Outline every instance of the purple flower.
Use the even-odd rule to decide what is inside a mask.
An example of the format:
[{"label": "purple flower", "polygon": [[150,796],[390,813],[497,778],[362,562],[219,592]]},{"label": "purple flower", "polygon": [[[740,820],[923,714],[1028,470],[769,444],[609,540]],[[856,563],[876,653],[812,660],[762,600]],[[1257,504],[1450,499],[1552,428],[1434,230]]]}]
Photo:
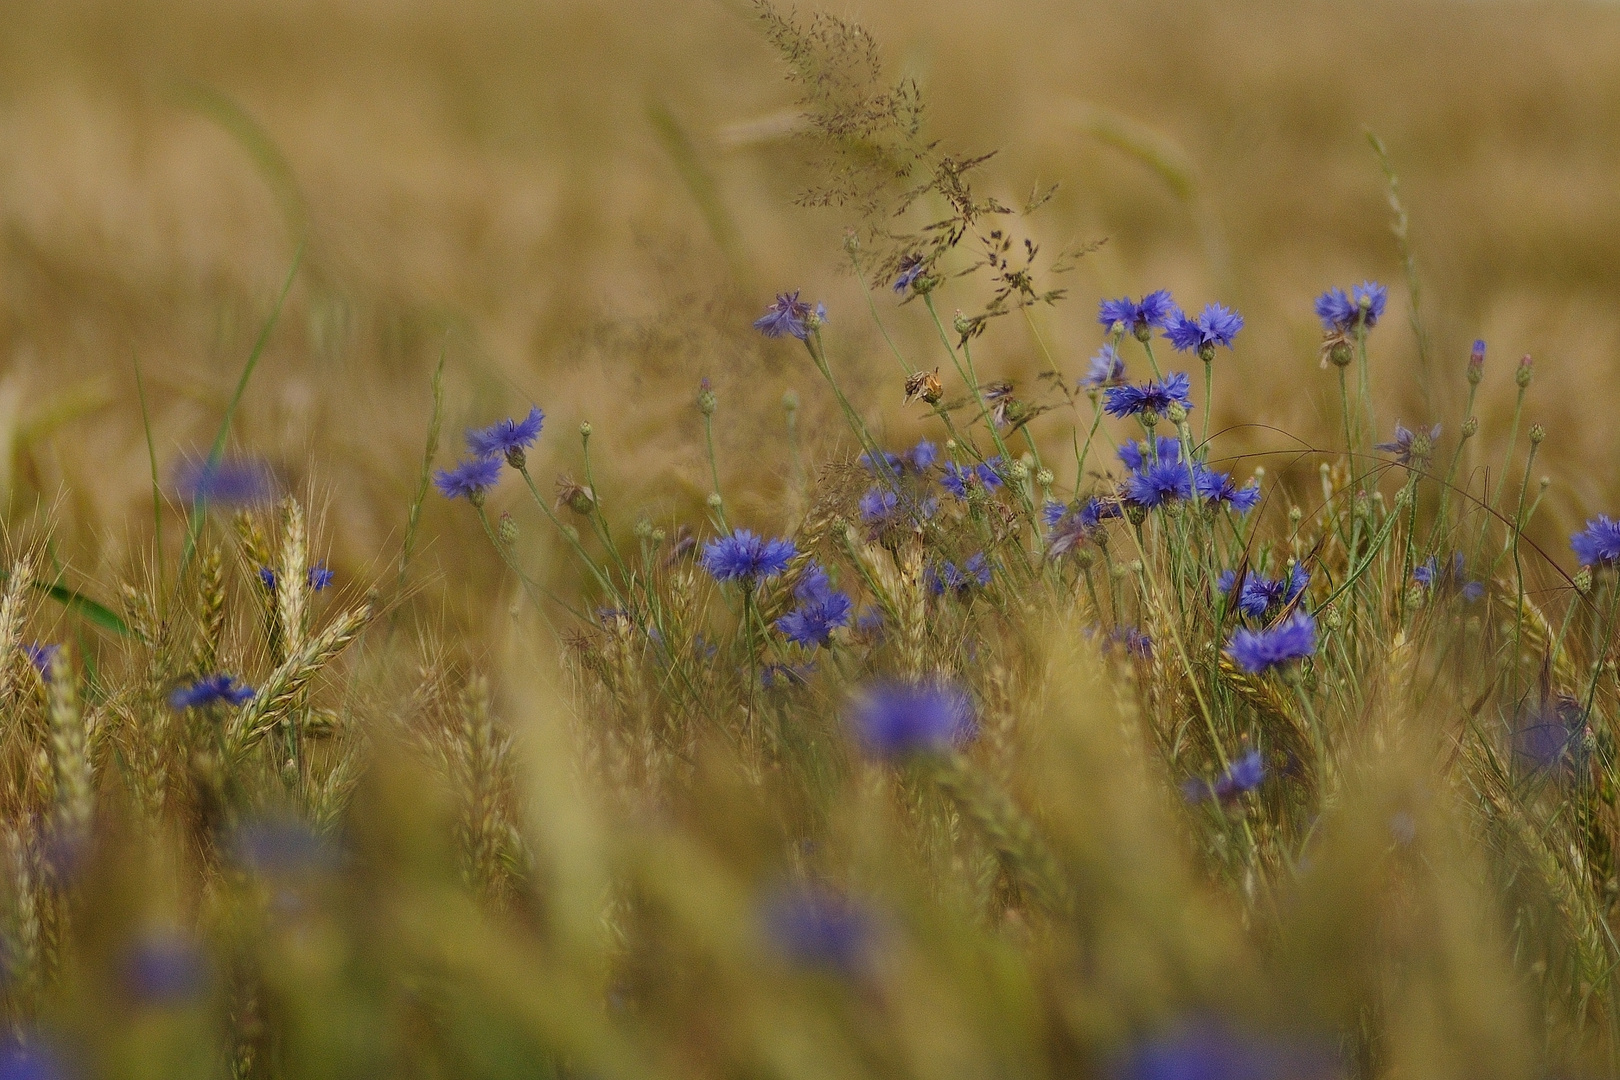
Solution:
[{"label": "purple flower", "polygon": [[813,314],[809,303],[799,300],[800,291],[796,290],[791,293],[779,293],[774,304],[758,319],[753,323],[754,328],[769,338],[789,336],[803,340],[809,337],[810,331],[808,322],[813,316],[818,321],[826,321],[825,308],[818,304]]},{"label": "purple flower", "polygon": [[1137,627],[1123,626],[1112,631],[1104,641],[1105,652],[1117,644],[1128,654],[1145,660],[1152,657],[1153,645],[1151,637],[1144,631]]},{"label": "purple flower", "polygon": [[1315,311],[1322,323],[1324,330],[1330,333],[1346,333],[1360,324],[1369,329],[1375,325],[1384,312],[1387,301],[1387,290],[1377,283],[1365,282],[1352,289],[1350,295],[1338,287],[1330,288],[1315,300]]},{"label": "purple flower", "polygon": [[1191,409],[1190,380],[1187,374],[1173,371],[1161,381],[1152,380],[1140,386],[1127,384],[1108,388],[1105,392],[1105,411],[1112,416],[1121,418],[1150,411],[1161,414],[1165,413],[1173,402],[1181,404],[1184,408]]},{"label": "purple flower", "polygon": [[704,569],[717,581],[739,581],[748,585],[778,576],[785,571],[797,551],[792,541],[787,539],[765,539],[746,529],[739,529],[730,535],[713,540],[705,546],[701,558]]},{"label": "purple flower", "polygon": [[1560,695],[1547,700],[1521,714],[1514,725],[1512,736],[1515,755],[1533,768],[1543,770],[1556,770],[1570,774],[1585,768],[1587,763],[1589,730],[1585,711],[1575,698]]},{"label": "purple flower", "polygon": [[1346,1074],[1326,1043],[1286,1042],[1238,1035],[1220,1024],[1199,1020],[1137,1044],[1111,1073],[1112,1080],[1335,1080]]},{"label": "purple flower", "polygon": [[230,838],[229,849],[236,862],[260,874],[275,876],[288,876],[303,872],[335,869],[341,862],[341,853],[306,824],[294,818],[272,817],[251,821],[236,828]]},{"label": "purple flower", "polygon": [[261,504],[271,500],[276,496],[277,484],[274,472],[265,461],[254,459],[223,458],[218,460],[186,459],[174,469],[173,483],[180,500],[187,503],[205,502],[226,506],[244,506]]},{"label": "purple flower", "polygon": [[801,606],[776,621],[776,628],[792,641],[807,647],[828,645],[832,629],[848,625],[854,606],[849,596],[833,588],[824,569],[817,563],[811,563],[802,574],[794,592]]},{"label": "purple flower", "polygon": [[1166,290],[1158,290],[1143,297],[1139,303],[1127,297],[1100,302],[1098,322],[1107,329],[1122,323],[1125,330],[1144,340],[1151,329],[1162,327],[1174,311],[1174,305],[1170,293]]},{"label": "purple flower", "polygon": [[1425,588],[1438,593],[1456,592],[1461,595],[1465,602],[1472,602],[1484,595],[1485,587],[1481,581],[1467,581],[1464,554],[1457,551],[1449,567],[1442,565],[1438,556],[1433,556],[1413,570],[1413,580]]},{"label": "purple flower", "polygon": [[909,254],[902,259],[899,265],[897,274],[892,282],[893,291],[899,295],[903,295],[909,291],[918,277],[922,276],[926,269],[926,262],[920,254]]},{"label": "purple flower", "polygon": [[1080,381],[1079,385],[1082,390],[1100,388],[1116,384],[1123,381],[1125,377],[1125,364],[1113,344],[1104,344],[1090,360],[1087,373]]},{"label": "purple flower", "polygon": [[858,506],[862,521],[870,525],[882,524],[891,520],[897,509],[899,498],[897,493],[889,489],[873,487],[864,494],[859,501]]},{"label": "purple flower", "polygon": [[1201,779],[1190,779],[1183,784],[1183,794],[1192,802],[1212,797],[1224,803],[1258,787],[1264,781],[1265,769],[1260,751],[1251,749],[1243,757],[1231,763],[1227,770],[1212,784]]},{"label": "purple flower", "polygon": [[1219,303],[1210,303],[1197,318],[1190,318],[1178,310],[1169,320],[1165,328],[1165,336],[1177,351],[1192,351],[1206,361],[1213,358],[1215,347],[1220,346],[1230,349],[1235,336],[1245,325],[1241,315]]},{"label": "purple flower", "polygon": [[486,491],[499,482],[502,466],[500,460],[495,458],[477,458],[459,463],[454,469],[437,471],[433,483],[445,498],[465,497],[476,505],[481,505]]},{"label": "purple flower", "polygon": [[[1108,506],[1100,499],[1093,497],[1076,508],[1057,503],[1046,503],[1048,532],[1047,543],[1047,557],[1051,559],[1060,558],[1085,540],[1097,534]],[[1054,518],[1049,512],[1054,509],[1058,512]]]},{"label": "purple flower", "polygon": [[768,941],[789,960],[804,967],[827,968],[846,975],[857,974],[864,965],[874,944],[876,927],[870,915],[844,897],[823,888],[801,886],[780,891],[766,900],[761,909],[761,919]]},{"label": "purple flower", "polygon": [[902,465],[902,460],[898,455],[885,451],[880,451],[881,457],[875,457],[871,451],[861,453],[857,460],[860,465],[868,472],[875,476],[886,474],[892,476],[900,473]]},{"label": "purple flower", "polygon": [[941,753],[972,740],[978,732],[972,704],[965,690],[953,682],[910,682],[888,681],[866,687],[855,703],[852,718],[856,735],[867,752],[878,759],[895,760],[918,754]]},{"label": "purple flower", "polygon": [[921,475],[931,468],[937,459],[937,449],[936,445],[925,439],[901,456],[903,463],[913,471]]},{"label": "purple flower", "polygon": [[[1393,441],[1374,445],[1374,449],[1395,453],[1399,464],[1410,465],[1415,460],[1421,462],[1426,460],[1441,432],[1441,425],[1435,424],[1426,432],[1409,430],[1397,421],[1395,427],[1395,436]],[[1424,446],[1420,439],[1426,440],[1427,451]]]},{"label": "purple flower", "polygon": [[[334,578],[334,574],[326,565],[324,561],[319,561],[306,570],[306,582],[312,591],[321,591],[330,586]],[[269,567],[259,567],[258,576],[266,589],[272,592],[277,588],[277,573]]]},{"label": "purple flower", "polygon": [[953,462],[946,462],[943,467],[944,472],[939,483],[959,499],[967,500],[971,487],[981,486],[988,491],[1000,487],[1002,483],[998,470],[1001,460],[999,456],[974,465],[960,466]]},{"label": "purple flower", "polygon": [[177,711],[206,706],[218,702],[223,702],[233,706],[241,705],[254,697],[256,691],[240,683],[235,677],[225,674],[216,674],[203,677],[191,684],[179,687],[172,691],[168,699],[169,706]]},{"label": "purple flower", "polygon": [[465,434],[466,442],[470,452],[477,456],[486,458],[504,456],[510,460],[517,457],[520,462],[522,453],[535,442],[541,431],[544,420],[544,413],[538,406],[533,406],[524,420],[504,419],[486,428],[468,430]]},{"label": "purple flower", "polygon": [[61,645],[52,643],[29,643],[23,647],[30,662],[38,672],[42,678],[49,678],[51,668],[61,651]]},{"label": "purple flower", "polygon": [[1128,501],[1150,509],[1173,499],[1189,499],[1192,494],[1192,477],[1187,467],[1178,461],[1160,461],[1146,465],[1141,471],[1131,475],[1124,484],[1123,494]]},{"label": "purple flower", "polygon": [[1251,674],[1258,674],[1277,666],[1313,655],[1316,647],[1316,629],[1313,617],[1303,610],[1297,610],[1292,616],[1275,626],[1260,630],[1240,628],[1234,631],[1225,652],[1239,667]]},{"label": "purple flower", "polygon": [[1156,457],[1150,460],[1147,441],[1129,441],[1120,445],[1117,452],[1120,460],[1129,470],[1138,471],[1153,460],[1161,462],[1172,462],[1180,460],[1182,446],[1179,439],[1173,436],[1158,436],[1155,441]]},{"label": "purple flower", "polygon": [[1620,558],[1620,523],[1600,514],[1596,518],[1588,520],[1585,529],[1572,535],[1570,543],[1581,564],[1585,566],[1614,562]]},{"label": "purple flower", "polygon": [[1241,488],[1228,473],[1212,470],[1200,465],[1196,467],[1195,484],[1200,495],[1207,500],[1228,503],[1234,511],[1245,515],[1260,502],[1261,492],[1257,483],[1252,481]]},{"label": "purple flower", "polygon": [[[1301,563],[1295,563],[1287,578],[1271,579],[1259,574],[1246,574],[1236,602],[1238,609],[1244,614],[1252,618],[1260,619],[1277,609],[1292,603],[1309,584],[1309,573]],[[1217,582],[1217,588],[1223,594],[1230,594],[1236,582],[1234,570],[1222,571]]]},{"label": "purple flower", "polygon": [[925,584],[932,594],[938,596],[946,593],[965,594],[976,584],[981,587],[989,585],[991,570],[983,553],[976,553],[963,562],[960,567],[950,561],[942,561],[937,567],[929,565],[924,574]]},{"label": "purple flower", "polygon": [[124,987],[131,997],[150,1005],[175,1005],[194,999],[204,990],[207,974],[204,955],[194,940],[177,930],[150,931],[128,945],[123,955],[122,974]]}]

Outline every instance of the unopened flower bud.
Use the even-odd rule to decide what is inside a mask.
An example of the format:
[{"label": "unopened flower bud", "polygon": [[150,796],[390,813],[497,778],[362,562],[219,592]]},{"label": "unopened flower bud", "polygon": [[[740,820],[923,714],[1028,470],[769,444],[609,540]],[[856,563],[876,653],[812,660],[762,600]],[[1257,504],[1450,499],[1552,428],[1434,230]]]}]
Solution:
[{"label": "unopened flower bud", "polygon": [[503,512],[500,516],[497,527],[497,536],[502,544],[509,546],[515,543],[518,536],[518,527],[510,512]]},{"label": "unopened flower bud", "polygon": [[667,537],[665,530],[661,528],[653,528],[650,539],[654,545],[661,545]]},{"label": "unopened flower bud", "polygon": [[1550,476],[1544,475],[1539,480],[1538,484],[1539,490],[1544,491],[1550,486],[1552,482]]},{"label": "unopened flower bud", "polygon": [[955,314],[953,321],[953,327],[959,336],[967,336],[972,329],[973,323],[965,315],[962,311],[958,310]]},{"label": "unopened flower bud", "polygon": [[1303,517],[1303,511],[1301,507],[1295,505],[1290,508],[1288,515],[1288,519],[1291,526],[1298,526]]},{"label": "unopened flower bud", "polygon": [[1166,411],[1167,418],[1178,427],[1186,421],[1188,414],[1187,408],[1180,401],[1172,401]]},{"label": "unopened flower bud", "polygon": [[1048,488],[1055,482],[1055,475],[1051,469],[1043,467],[1037,471],[1035,478],[1037,484],[1043,488]]},{"label": "unopened flower bud", "polygon": [[654,530],[652,523],[647,518],[640,518],[636,523],[634,527],[634,535],[639,539],[644,541],[648,540],[652,537]]},{"label": "unopened flower bud", "polygon": [[1334,604],[1329,604],[1322,611],[1320,615],[1325,626],[1330,630],[1338,630],[1343,627],[1344,617],[1340,609]]},{"label": "unopened flower bud", "polygon": [[593,434],[593,428],[589,421],[582,421],[579,426],[579,433],[582,439],[587,439]]},{"label": "unopened flower bud", "polygon": [[1466,373],[1468,384],[1477,386],[1482,380],[1486,348],[1486,344],[1482,339],[1475,341],[1470,356]]},{"label": "unopened flower bud", "polygon": [[1528,354],[1524,354],[1515,373],[1515,383],[1522,388],[1528,386],[1533,374],[1533,358]]},{"label": "unopened flower bud", "polygon": [[711,387],[708,378],[703,378],[697,400],[697,405],[701,415],[710,416],[715,412],[717,405],[717,399]]},{"label": "unopened flower bud", "polygon": [[706,505],[712,510],[717,511],[721,508],[723,501],[719,492],[712,492],[707,496]]},{"label": "unopened flower bud", "polygon": [[1142,411],[1139,415],[1139,419],[1142,425],[1151,433],[1158,423],[1160,418],[1157,412],[1150,409]]},{"label": "unopened flower bud", "polygon": [[1018,483],[1028,477],[1028,466],[1021,460],[1015,460],[1005,465],[1005,473],[1008,479]]},{"label": "unopened flower bud", "polygon": [[958,444],[954,438],[946,440],[944,447],[947,453],[954,453],[958,448]]},{"label": "unopened flower bud", "polygon": [[854,255],[861,250],[861,245],[857,232],[853,229],[848,229],[845,233],[843,241],[844,250],[850,255]]},{"label": "unopened flower bud", "polygon": [[1478,417],[1471,415],[1465,419],[1461,427],[1461,434],[1464,439],[1470,438],[1477,434],[1479,426],[1479,422]]},{"label": "unopened flower bud", "polygon": [[1074,549],[1073,560],[1081,570],[1085,570],[1090,569],[1094,562],[1094,555],[1088,547],[1082,546]]},{"label": "unopened flower bud", "polygon": [[1145,520],[1148,513],[1148,508],[1139,503],[1133,502],[1125,502],[1124,507],[1125,517],[1133,525],[1141,525]]},{"label": "unopened flower bud", "polygon": [[1593,584],[1593,574],[1590,566],[1583,565],[1574,573],[1572,581],[1577,593],[1584,596],[1590,592]]},{"label": "unopened flower bud", "polygon": [[1546,436],[1546,428],[1542,425],[1538,423],[1532,425],[1529,431],[1529,438],[1532,445],[1538,445],[1544,441]]},{"label": "unopened flower bud", "polygon": [[792,388],[784,392],[781,402],[783,409],[790,414],[796,412],[800,406],[800,400],[797,394]]},{"label": "unopened flower bud", "polygon": [[1348,367],[1352,363],[1353,353],[1351,345],[1346,340],[1341,339],[1333,341],[1328,350],[1327,359],[1335,366],[1342,368]]}]

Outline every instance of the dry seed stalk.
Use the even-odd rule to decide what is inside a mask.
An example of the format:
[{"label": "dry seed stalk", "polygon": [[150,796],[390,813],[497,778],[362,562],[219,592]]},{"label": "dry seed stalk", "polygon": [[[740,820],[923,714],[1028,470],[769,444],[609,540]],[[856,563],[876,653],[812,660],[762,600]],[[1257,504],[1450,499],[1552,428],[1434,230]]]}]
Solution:
[{"label": "dry seed stalk", "polygon": [[283,504],[283,531],[280,563],[276,568],[275,600],[282,639],[287,655],[291,656],[299,651],[304,641],[304,626],[308,592],[307,583],[307,537],[305,517],[298,503],[289,497]]},{"label": "dry seed stalk", "polygon": [[219,646],[223,637],[226,617],[223,555],[219,546],[213,546],[204,555],[199,564],[199,607],[197,619],[197,636],[194,642],[193,657],[193,669],[200,674],[209,673],[215,670]]},{"label": "dry seed stalk", "polygon": [[81,838],[87,833],[93,813],[94,801],[91,767],[86,752],[87,736],[67,646],[63,645],[55,655],[49,671],[49,712],[51,727],[51,742],[60,828],[66,836],[75,839]]},{"label": "dry seed stalk", "polygon": [[25,615],[26,595],[33,578],[32,563],[26,559],[18,559],[13,563],[3,596],[0,600],[0,703],[7,702],[12,691],[16,667],[15,654],[19,643]]},{"label": "dry seed stalk", "polygon": [[254,698],[245,704],[229,724],[229,737],[235,749],[244,751],[259,740],[287,714],[314,676],[353,640],[375,614],[374,609],[369,604],[344,612],[319,634],[307,640],[299,651],[283,661],[265,681]]}]

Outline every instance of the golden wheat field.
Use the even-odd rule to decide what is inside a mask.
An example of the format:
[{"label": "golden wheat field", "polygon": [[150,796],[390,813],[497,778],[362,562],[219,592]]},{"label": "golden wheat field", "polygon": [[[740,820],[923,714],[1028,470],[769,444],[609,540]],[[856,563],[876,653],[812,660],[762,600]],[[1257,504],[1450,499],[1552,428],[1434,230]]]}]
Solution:
[{"label": "golden wheat field", "polygon": [[[85,575],[128,566],[151,537],[150,470],[136,375],[139,364],[159,471],[207,443],[301,242],[305,254],[232,433],[237,447],[266,455],[324,510],[335,564],[357,579],[378,572],[400,537],[431,409],[431,373],[444,355],[448,430],[539,401],[550,415],[540,473],[577,469],[576,422],[592,421],[598,480],[616,524],[692,510],[708,489],[693,394],[706,376],[718,392],[717,451],[744,520],[774,521],[790,459],[780,399],[790,389],[803,398],[798,430],[811,445],[835,430],[832,400],[807,365],[750,333],[747,323],[780,288],[826,299],[835,331],[832,362],[875,421],[898,437],[919,425],[839,247],[849,212],[792,205],[809,181],[795,139],[794,93],[744,1],[272,0],[226,4],[189,0],[11,0],[0,45],[0,488],[11,527],[52,524],[59,557]],[[1246,421],[1221,444],[1224,454],[1285,452],[1333,425],[1309,301],[1327,284],[1376,276],[1392,285],[1392,326],[1374,360],[1382,408],[1409,421],[1455,418],[1469,342],[1488,338],[1493,366],[1534,353],[1551,488],[1540,524],[1558,546],[1584,508],[1616,505],[1618,433],[1611,419],[1620,326],[1620,6],[1592,3],[901,3],[879,0],[843,10],[873,32],[888,72],[918,80],[927,135],[960,154],[998,150],[977,183],[1012,204],[1054,181],[1062,186],[1027,227],[1045,246],[1103,242],[1062,279],[1070,299],[1034,314],[1040,333],[1071,372],[1097,345],[1096,298],[1166,285],[1193,304],[1217,297],[1244,310],[1251,328],[1216,396],[1215,426]],[[448,577],[494,577],[500,565],[474,526],[435,498],[428,505],[426,558]],[[1430,372],[1419,363],[1383,174],[1363,129],[1384,139],[1409,213]],[[1029,385],[1041,367],[1030,325],[1003,319],[981,346],[981,374]],[[918,308],[894,308],[879,291],[886,326],[920,356],[937,341]],[[455,613],[476,591],[431,586],[432,611]],[[1511,409],[1510,389],[1483,407],[1487,422]]]}]

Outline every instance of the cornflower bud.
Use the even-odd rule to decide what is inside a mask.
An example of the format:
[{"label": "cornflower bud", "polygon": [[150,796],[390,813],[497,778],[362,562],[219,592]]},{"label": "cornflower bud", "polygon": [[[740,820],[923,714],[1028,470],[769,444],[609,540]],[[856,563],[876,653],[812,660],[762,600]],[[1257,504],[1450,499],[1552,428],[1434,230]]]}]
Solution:
[{"label": "cornflower bud", "polygon": [[1157,412],[1150,409],[1139,414],[1139,419],[1142,425],[1147,429],[1150,434],[1157,425],[1160,418]]},{"label": "cornflower bud", "polygon": [[497,536],[502,544],[510,546],[518,539],[518,527],[510,512],[503,512],[500,516],[497,527]]},{"label": "cornflower bud", "polygon": [[843,241],[844,251],[853,256],[861,250],[861,245],[857,232],[853,229],[846,229]]},{"label": "cornflower bud", "polygon": [[1021,460],[1014,460],[1005,466],[1006,474],[1009,479],[1015,482],[1020,482],[1028,476],[1028,466]]},{"label": "cornflower bud", "polygon": [[652,524],[647,518],[640,518],[636,523],[634,527],[634,535],[639,539],[644,541],[651,539],[654,529]]},{"label": "cornflower bud", "polygon": [[1291,527],[1297,527],[1303,518],[1303,509],[1297,505],[1293,505],[1288,512],[1288,519]]},{"label": "cornflower bud", "polygon": [[651,533],[650,537],[651,541],[654,545],[661,545],[667,537],[665,530],[661,528],[654,528]]},{"label": "cornflower bud", "polygon": [[1470,385],[1476,386],[1482,381],[1486,347],[1484,340],[1475,340],[1470,356],[1466,373],[1467,380]]},{"label": "cornflower bud", "polygon": [[1133,526],[1140,525],[1144,522],[1148,512],[1148,508],[1139,503],[1133,502],[1125,502],[1124,509],[1126,518]]},{"label": "cornflower bud", "polygon": [[1151,340],[1152,332],[1152,327],[1146,320],[1138,320],[1133,327],[1133,334],[1137,340],[1145,344]]},{"label": "cornflower bud", "polygon": [[790,414],[796,412],[800,406],[800,400],[796,392],[792,389],[788,389],[783,395],[781,403],[784,410]]},{"label": "cornflower bud", "polygon": [[712,492],[707,496],[706,505],[712,510],[718,511],[721,507],[723,502],[721,495],[717,492]]},{"label": "cornflower bud", "polygon": [[1055,474],[1051,469],[1043,467],[1037,471],[1035,479],[1037,484],[1043,488],[1048,488],[1055,482]]},{"label": "cornflower bud", "polygon": [[1336,631],[1342,628],[1344,621],[1344,616],[1336,604],[1328,604],[1320,613],[1324,625],[1330,630]]},{"label": "cornflower bud", "polygon": [[593,428],[589,421],[582,421],[579,426],[579,433],[582,439],[587,439],[593,434]]},{"label": "cornflower bud", "polygon": [[701,415],[710,416],[715,412],[717,405],[717,400],[709,381],[706,377],[701,380],[701,387],[697,399],[697,405]]},{"label": "cornflower bud", "polygon": [[1130,571],[1126,565],[1118,564],[1111,564],[1110,569],[1110,576],[1115,580],[1121,580],[1127,576]]},{"label": "cornflower bud", "polygon": [[1590,592],[1593,582],[1593,574],[1590,566],[1582,565],[1573,576],[1572,582],[1577,593],[1584,596]]},{"label": "cornflower bud", "polygon": [[1326,358],[1333,365],[1340,368],[1348,367],[1352,363],[1353,353],[1350,343],[1341,336],[1337,336],[1326,345]]},{"label": "cornflower bud", "polygon": [[1166,415],[1170,422],[1178,427],[1186,421],[1188,414],[1186,407],[1180,401],[1172,401],[1166,411]]},{"label": "cornflower bud", "polygon": [[1542,425],[1538,423],[1532,425],[1529,431],[1529,439],[1532,445],[1538,445],[1543,442],[1546,436],[1546,428]]},{"label": "cornflower bud", "polygon": [[954,438],[947,440],[944,445],[945,450],[949,453],[954,453],[958,448],[958,444]]},{"label": "cornflower bud", "polygon": [[1552,483],[1550,476],[1544,475],[1539,479],[1538,485],[1539,490],[1544,492]]},{"label": "cornflower bud", "polygon": [[966,336],[972,328],[972,324],[962,311],[958,310],[955,314],[953,321],[953,327],[959,335]]},{"label": "cornflower bud", "polygon": [[1412,439],[1410,455],[1412,462],[1420,468],[1425,467],[1433,453],[1433,442],[1428,432],[1420,427],[1414,434]]},{"label": "cornflower bud", "polygon": [[1515,383],[1522,388],[1527,387],[1531,380],[1533,373],[1533,358],[1528,354],[1524,354],[1515,373]]},{"label": "cornflower bud", "polygon": [[1083,546],[1074,549],[1073,559],[1082,570],[1087,570],[1094,564],[1094,557],[1089,548]]},{"label": "cornflower bud", "polygon": [[1479,421],[1477,416],[1470,415],[1466,418],[1461,427],[1461,434],[1464,439],[1470,438],[1477,434],[1479,426]]}]

